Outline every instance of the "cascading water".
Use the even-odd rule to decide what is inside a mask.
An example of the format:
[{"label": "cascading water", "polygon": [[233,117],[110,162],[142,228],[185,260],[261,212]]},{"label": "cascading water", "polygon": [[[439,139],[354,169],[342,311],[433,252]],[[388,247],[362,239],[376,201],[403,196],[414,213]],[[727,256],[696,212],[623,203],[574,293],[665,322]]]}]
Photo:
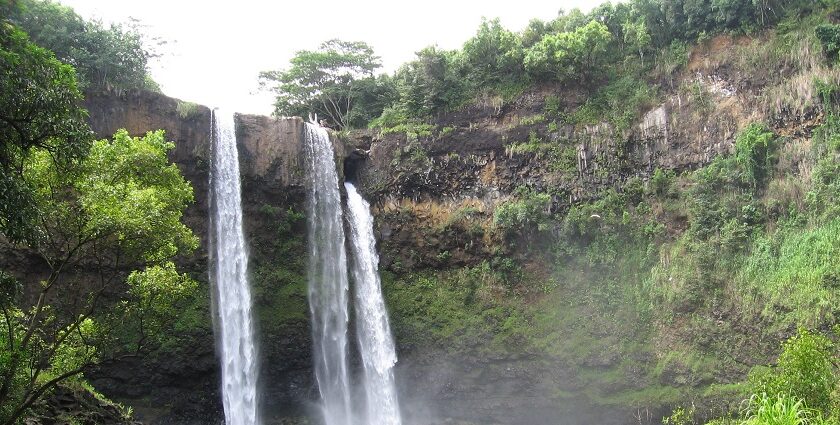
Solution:
[{"label": "cascading water", "polygon": [[214,111],[212,115],[214,151],[211,179],[211,195],[215,206],[211,223],[215,246],[215,272],[217,323],[219,344],[222,360],[222,383],[224,411],[227,425],[255,425],[259,424],[256,393],[257,370],[253,328],[251,318],[251,298],[247,274],[248,261],[242,227],[241,193],[239,167],[233,116]]},{"label": "cascading water", "polygon": [[387,312],[381,290],[381,282],[378,270],[379,257],[376,251],[372,217],[369,205],[358,192],[353,184],[346,182],[345,186],[348,198],[348,217],[350,225],[353,259],[352,266],[356,303],[355,307],[359,345],[364,367],[364,383],[367,405],[367,423],[381,425],[401,425],[401,420],[394,378],[393,367],[397,360]]},{"label": "cascading water", "polygon": [[309,269],[308,273],[309,289],[308,295],[312,320],[313,346],[316,377],[322,402],[323,421],[328,425],[352,425],[350,393],[347,360],[348,282],[345,240],[342,217],[342,207],[333,149],[326,130],[314,124],[307,123],[305,136],[307,170],[311,187],[308,192],[308,215]]}]

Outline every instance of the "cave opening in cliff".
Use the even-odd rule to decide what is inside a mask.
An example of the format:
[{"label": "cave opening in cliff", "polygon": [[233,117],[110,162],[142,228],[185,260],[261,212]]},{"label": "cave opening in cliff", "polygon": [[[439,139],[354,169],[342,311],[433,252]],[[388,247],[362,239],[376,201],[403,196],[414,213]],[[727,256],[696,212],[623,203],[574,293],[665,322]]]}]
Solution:
[{"label": "cave opening in cliff", "polygon": [[343,165],[344,175],[345,182],[358,183],[359,173],[361,168],[366,158],[361,153],[353,151],[344,159]]}]

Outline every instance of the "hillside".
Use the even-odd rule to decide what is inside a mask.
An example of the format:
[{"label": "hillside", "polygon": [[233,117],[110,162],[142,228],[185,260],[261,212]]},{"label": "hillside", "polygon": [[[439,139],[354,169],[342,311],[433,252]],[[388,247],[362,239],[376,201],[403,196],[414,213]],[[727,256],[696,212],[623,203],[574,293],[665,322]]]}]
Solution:
[{"label": "hillside", "polygon": [[[621,424],[767,424],[753,417],[758,405],[790,402],[811,423],[836,424],[840,395],[837,342],[840,337],[840,129],[840,6],[836,2],[636,1],[572,12],[514,34],[489,20],[460,51],[425,50],[393,75],[373,76],[374,62],[349,85],[292,93],[283,70],[262,77],[278,84],[278,114],[308,112],[324,93],[347,100],[348,110],[318,111],[330,132],[340,179],[354,182],[372,207],[383,291],[399,355],[395,373],[406,424]],[[129,86],[91,79],[82,100],[88,125],[97,138],[153,143],[147,132],[162,129],[175,146],[156,144],[154,168],[177,165],[176,183],[192,188],[172,217],[186,229],[182,241],[160,243],[168,250],[138,258],[136,268],[150,261],[181,273],[151,305],[166,313],[145,329],[130,306],[142,304],[132,291],[133,265],[113,266],[118,283],[102,288],[104,302],[74,318],[104,264],[97,250],[61,272],[71,284],[48,297],[38,295],[57,272],[45,253],[46,235],[11,225],[20,200],[0,192],[3,237],[0,281],[9,288],[0,299],[11,342],[47,303],[39,349],[72,333],[53,323],[67,317],[81,341],[32,376],[33,386],[69,366],[80,368],[67,385],[50,390],[28,415],[31,421],[90,420],[103,409],[110,423],[205,424],[223,419],[211,282],[210,183],[213,143],[212,110],[147,90],[149,82],[137,69]],[[265,424],[311,423],[320,394],[314,374],[307,284],[307,178],[303,119],[236,114],[235,120],[241,178],[243,220],[258,341],[261,402]],[[0,159],[20,159],[23,179],[37,177],[33,200],[55,200],[68,223],[94,201],[75,199],[95,185],[84,183],[119,166],[119,155],[67,175],[87,177],[63,192],[51,190],[63,174],[38,171],[50,160],[22,149]],[[182,228],[161,226],[155,217],[131,215],[143,202],[125,205],[99,207],[104,223],[127,221],[132,236],[154,226],[155,236],[179,237]],[[20,46],[43,55],[3,21],[4,53]],[[0,366],[14,365],[17,345],[0,352]],[[112,333],[86,333],[88,316]],[[360,352],[349,351],[354,374],[361,369]],[[103,401],[106,397],[132,409],[130,415]],[[334,41],[327,48],[362,49]]]}]

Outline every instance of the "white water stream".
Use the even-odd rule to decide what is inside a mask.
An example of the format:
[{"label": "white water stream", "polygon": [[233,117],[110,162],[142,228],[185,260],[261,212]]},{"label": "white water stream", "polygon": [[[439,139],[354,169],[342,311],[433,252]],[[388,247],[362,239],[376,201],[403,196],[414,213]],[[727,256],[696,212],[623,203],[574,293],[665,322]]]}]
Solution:
[{"label": "white water stream", "polygon": [[315,371],[322,403],[322,414],[325,425],[349,425],[353,423],[351,405],[347,355],[348,301],[348,283],[347,264],[341,202],[333,148],[326,129],[307,122],[305,131],[306,163],[310,186],[308,193],[309,290],[308,295],[310,307]]},{"label": "white water stream", "polygon": [[401,425],[401,420],[393,369],[397,359],[387,311],[381,289],[381,281],[378,269],[379,258],[376,251],[372,217],[369,205],[361,196],[353,184],[347,182],[345,186],[348,197],[348,217],[351,233],[351,244],[353,256],[352,269],[354,280],[356,326],[360,351],[364,367],[364,385],[367,405],[366,412],[366,423],[381,425]]},{"label": "white water stream", "polygon": [[259,424],[256,394],[257,371],[251,310],[251,296],[247,275],[248,261],[242,227],[242,217],[239,161],[236,143],[233,115],[224,114],[214,111],[212,116],[214,153],[211,177],[211,193],[213,205],[211,231],[215,245],[215,273],[217,325],[217,336],[222,362],[222,386],[224,410],[227,425],[255,425]]}]

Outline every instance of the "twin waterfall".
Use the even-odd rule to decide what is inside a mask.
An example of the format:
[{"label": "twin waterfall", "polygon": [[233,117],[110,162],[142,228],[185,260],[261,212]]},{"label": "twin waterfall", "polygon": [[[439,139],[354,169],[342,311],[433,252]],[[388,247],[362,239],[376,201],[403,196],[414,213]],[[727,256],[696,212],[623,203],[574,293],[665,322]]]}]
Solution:
[{"label": "twin waterfall", "polygon": [[[314,124],[306,124],[304,133],[306,162],[310,186],[308,191],[309,297],[313,338],[314,369],[321,398],[321,412],[324,425],[402,425],[393,371],[397,359],[381,288],[370,207],[351,183],[346,183],[348,224],[352,254],[351,266],[355,299],[355,320],[359,351],[363,365],[362,383],[364,391],[353,392],[348,359],[349,288],[348,263],[342,202],[334,151],[326,130]],[[248,257],[242,227],[241,189],[233,116],[213,112],[213,156],[211,176],[211,238],[215,263],[211,278],[215,285],[216,332],[221,360],[223,400],[226,425],[260,425],[257,401],[257,363],[251,312],[251,296],[247,276]]]},{"label": "twin waterfall", "polygon": [[348,353],[347,328],[349,319],[347,259],[340,192],[333,148],[326,130],[314,124],[307,124],[305,137],[308,171],[311,186],[308,197],[310,262],[309,277],[309,301],[312,318],[315,370],[321,396],[323,417],[326,425],[400,425],[401,421],[393,373],[393,367],[397,359],[381,289],[373,228],[373,220],[367,204],[351,183],[345,183],[348,199],[348,211],[353,257],[352,265],[356,304],[355,315],[359,346],[364,368],[363,381],[366,408],[362,411],[354,410],[350,389],[347,357]]},{"label": "twin waterfall", "polygon": [[236,144],[233,115],[223,115],[213,110],[213,160],[211,174],[211,227],[210,234],[215,245],[215,275],[212,280],[216,287],[215,301],[217,313],[217,336],[221,359],[223,403],[227,425],[254,425],[259,422],[256,395],[256,359],[251,311],[251,296],[247,276],[248,261],[242,226],[241,195],[238,152]]}]

